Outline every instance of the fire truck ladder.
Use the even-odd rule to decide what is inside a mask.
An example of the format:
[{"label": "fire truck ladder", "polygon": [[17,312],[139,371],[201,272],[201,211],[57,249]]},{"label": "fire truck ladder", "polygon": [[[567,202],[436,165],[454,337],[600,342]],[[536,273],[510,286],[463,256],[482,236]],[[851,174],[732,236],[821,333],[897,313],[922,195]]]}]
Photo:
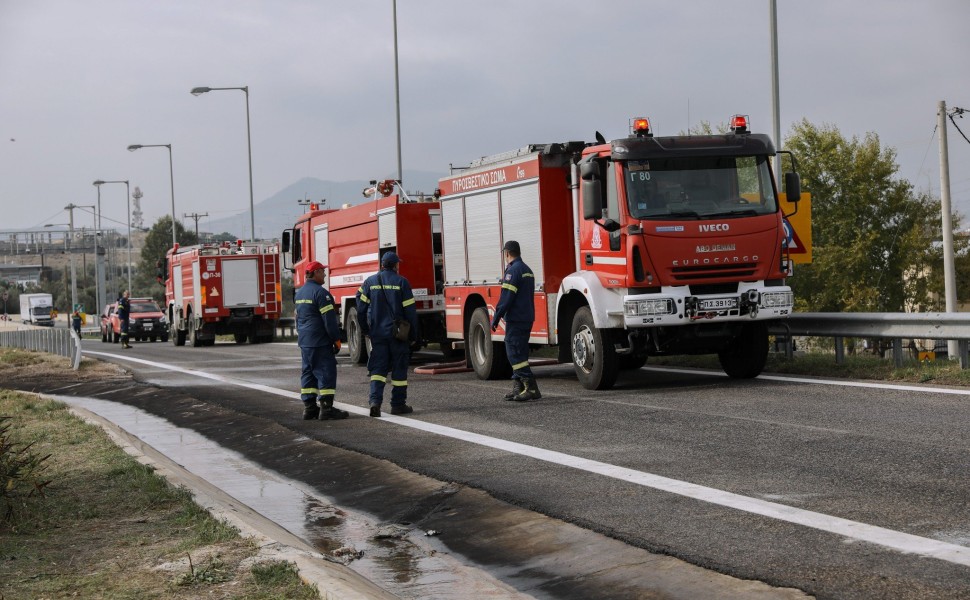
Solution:
[{"label": "fire truck ladder", "polygon": [[[281,313],[281,308],[277,303],[276,286],[279,276],[279,264],[278,255],[274,254],[269,255],[264,254],[262,259],[266,268],[263,269],[263,280],[262,284],[264,292],[264,303],[266,307],[266,312]],[[265,260],[271,256],[273,260]]]}]

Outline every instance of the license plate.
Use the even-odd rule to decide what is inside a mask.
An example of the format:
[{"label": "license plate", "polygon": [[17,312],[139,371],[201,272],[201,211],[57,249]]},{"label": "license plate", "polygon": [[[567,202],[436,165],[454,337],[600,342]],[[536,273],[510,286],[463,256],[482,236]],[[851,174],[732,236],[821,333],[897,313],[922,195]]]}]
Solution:
[{"label": "license plate", "polygon": [[700,300],[700,309],[705,310],[713,310],[733,308],[737,307],[738,303],[738,299],[734,297],[729,298],[722,298],[706,299]]}]

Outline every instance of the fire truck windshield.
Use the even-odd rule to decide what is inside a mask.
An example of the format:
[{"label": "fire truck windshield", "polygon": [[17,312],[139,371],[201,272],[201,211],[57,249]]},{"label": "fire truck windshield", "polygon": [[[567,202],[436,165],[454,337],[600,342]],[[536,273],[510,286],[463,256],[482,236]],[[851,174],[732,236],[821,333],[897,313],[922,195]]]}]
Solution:
[{"label": "fire truck windshield", "polygon": [[766,156],[744,156],[712,157],[708,156],[622,161],[622,171],[629,212],[634,219],[653,220],[727,218],[769,214],[777,211],[777,203]]}]

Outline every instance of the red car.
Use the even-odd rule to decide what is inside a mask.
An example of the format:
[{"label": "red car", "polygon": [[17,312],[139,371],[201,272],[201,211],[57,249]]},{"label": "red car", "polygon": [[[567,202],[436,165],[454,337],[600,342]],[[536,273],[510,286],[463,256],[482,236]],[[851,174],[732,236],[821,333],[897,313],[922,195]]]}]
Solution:
[{"label": "red car", "polygon": [[[159,339],[163,342],[167,342],[169,338],[169,328],[168,321],[156,302],[150,298],[131,298],[130,302],[131,308],[129,316],[129,341],[149,341],[154,342]],[[117,314],[117,303],[112,303],[106,306],[101,316],[102,342],[119,342],[121,334],[120,321]]]}]

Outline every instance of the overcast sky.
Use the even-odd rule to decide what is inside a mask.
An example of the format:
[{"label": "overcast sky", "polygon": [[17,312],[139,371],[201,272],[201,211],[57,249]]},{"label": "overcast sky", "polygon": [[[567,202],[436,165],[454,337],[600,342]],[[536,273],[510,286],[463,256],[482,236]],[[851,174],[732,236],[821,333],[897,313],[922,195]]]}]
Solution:
[{"label": "overcast sky", "polygon": [[[0,0],[0,230],[66,222],[65,204],[95,204],[94,179],[127,180],[142,189],[146,226],[170,211],[168,155],[165,147],[126,152],[129,144],[173,144],[176,214],[207,212],[214,219],[249,210],[245,95],[240,91],[218,91],[195,97],[188,93],[195,86],[250,88],[253,176],[256,204],[305,176],[335,181],[376,178],[396,172],[392,0]],[[397,0],[404,169],[446,173],[449,165],[533,143],[592,139],[597,129],[610,138],[625,136],[631,116],[651,116],[659,134],[674,134],[704,119],[717,125],[736,112],[750,115],[755,132],[772,133],[768,0]],[[782,134],[800,119],[835,125],[847,136],[876,132],[884,145],[897,148],[902,177],[940,194],[939,137],[935,134],[937,102],[970,109],[970,3],[966,0],[778,1]],[[970,216],[970,144],[948,126],[952,193],[955,208]],[[125,222],[125,186],[109,184],[102,191],[103,219]],[[970,117],[956,122],[970,136]]]}]

